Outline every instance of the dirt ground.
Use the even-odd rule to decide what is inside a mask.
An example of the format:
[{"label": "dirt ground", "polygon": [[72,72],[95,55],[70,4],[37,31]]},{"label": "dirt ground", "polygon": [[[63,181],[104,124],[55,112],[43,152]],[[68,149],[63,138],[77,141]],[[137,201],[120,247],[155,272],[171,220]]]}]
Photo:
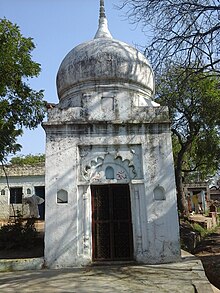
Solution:
[{"label": "dirt ground", "polygon": [[220,289],[220,227],[216,232],[211,234],[200,242],[200,243],[196,248],[194,252],[195,255],[202,261],[207,277],[212,284],[219,289]]},{"label": "dirt ground", "polygon": [[[207,277],[212,284],[220,290],[220,227],[215,233],[211,234],[200,242],[200,244],[195,248],[194,254],[202,261]],[[23,249],[15,250],[0,250],[0,259],[23,258],[42,257],[44,254],[44,236],[41,232],[39,236],[36,240],[35,245],[27,250],[25,247]]]}]

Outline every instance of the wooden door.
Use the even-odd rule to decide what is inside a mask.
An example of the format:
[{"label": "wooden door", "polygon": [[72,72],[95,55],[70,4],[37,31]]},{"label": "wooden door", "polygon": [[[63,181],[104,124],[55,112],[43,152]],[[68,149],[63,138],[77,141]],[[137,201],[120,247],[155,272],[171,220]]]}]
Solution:
[{"label": "wooden door", "polygon": [[92,229],[93,251],[93,260],[108,260],[112,261],[117,260],[131,260],[133,257],[133,237],[132,233],[131,210],[129,186],[124,184],[119,185],[95,185],[91,186],[92,194]]}]

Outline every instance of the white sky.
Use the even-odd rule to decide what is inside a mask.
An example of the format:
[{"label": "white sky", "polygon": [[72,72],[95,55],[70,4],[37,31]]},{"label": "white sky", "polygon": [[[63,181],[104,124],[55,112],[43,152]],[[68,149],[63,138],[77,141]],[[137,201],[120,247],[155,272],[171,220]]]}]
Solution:
[{"label": "white sky", "polygon": [[[0,0],[0,18],[4,17],[15,23],[20,27],[22,34],[26,37],[33,37],[36,48],[33,52],[33,60],[41,64],[42,71],[39,77],[29,82],[34,90],[44,89],[45,99],[49,102],[58,103],[58,99],[56,91],[56,76],[60,63],[69,51],[77,45],[93,38],[96,32],[98,26],[99,8],[99,0]],[[130,24],[124,15],[125,11],[120,11],[114,7],[120,4],[122,0],[105,0],[105,7],[110,31],[113,37],[134,46],[136,44],[141,45],[145,44],[146,37],[139,27],[137,28]],[[24,134],[18,141],[23,147],[20,154],[33,154],[44,153],[45,149],[45,136],[44,131],[40,125],[35,131],[25,130]]]}]

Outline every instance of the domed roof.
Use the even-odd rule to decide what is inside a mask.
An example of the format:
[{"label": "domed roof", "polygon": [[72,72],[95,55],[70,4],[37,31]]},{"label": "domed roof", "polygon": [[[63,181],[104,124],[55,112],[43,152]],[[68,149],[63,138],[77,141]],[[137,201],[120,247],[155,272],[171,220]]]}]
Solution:
[{"label": "domed roof", "polygon": [[128,87],[137,87],[151,97],[154,92],[154,77],[152,69],[148,61],[143,54],[134,48],[123,42],[113,39],[108,29],[107,22],[104,10],[104,1],[101,0],[100,11],[99,27],[94,39],[90,41],[81,44],[71,50],[63,60],[58,71],[57,78],[57,89],[59,98],[62,99],[68,96],[81,86],[91,86],[116,84],[121,84]]}]

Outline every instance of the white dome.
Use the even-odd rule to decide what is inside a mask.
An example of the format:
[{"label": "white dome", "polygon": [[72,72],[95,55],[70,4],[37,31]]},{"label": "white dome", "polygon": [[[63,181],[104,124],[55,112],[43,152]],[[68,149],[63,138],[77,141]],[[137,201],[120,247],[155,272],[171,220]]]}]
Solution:
[{"label": "white dome", "polygon": [[69,52],[61,64],[57,76],[57,85],[58,95],[60,99],[65,98],[67,92],[80,84],[91,82],[95,85],[99,84],[119,83],[124,83],[137,85],[142,89],[153,94],[154,90],[154,77],[152,69],[146,58],[138,51],[125,43],[109,38],[99,38],[79,45]]},{"label": "white dome", "polygon": [[125,87],[138,87],[142,92],[144,91],[150,97],[152,97],[154,90],[154,76],[153,71],[148,61],[143,54],[134,48],[123,42],[113,39],[108,29],[103,7],[101,7],[100,12],[99,28],[93,40],[83,43],[72,49],[63,60],[58,71],[57,78],[57,88],[59,99],[64,99],[71,94],[80,88],[85,88],[86,85],[92,86],[103,85],[108,85],[121,84]]}]

